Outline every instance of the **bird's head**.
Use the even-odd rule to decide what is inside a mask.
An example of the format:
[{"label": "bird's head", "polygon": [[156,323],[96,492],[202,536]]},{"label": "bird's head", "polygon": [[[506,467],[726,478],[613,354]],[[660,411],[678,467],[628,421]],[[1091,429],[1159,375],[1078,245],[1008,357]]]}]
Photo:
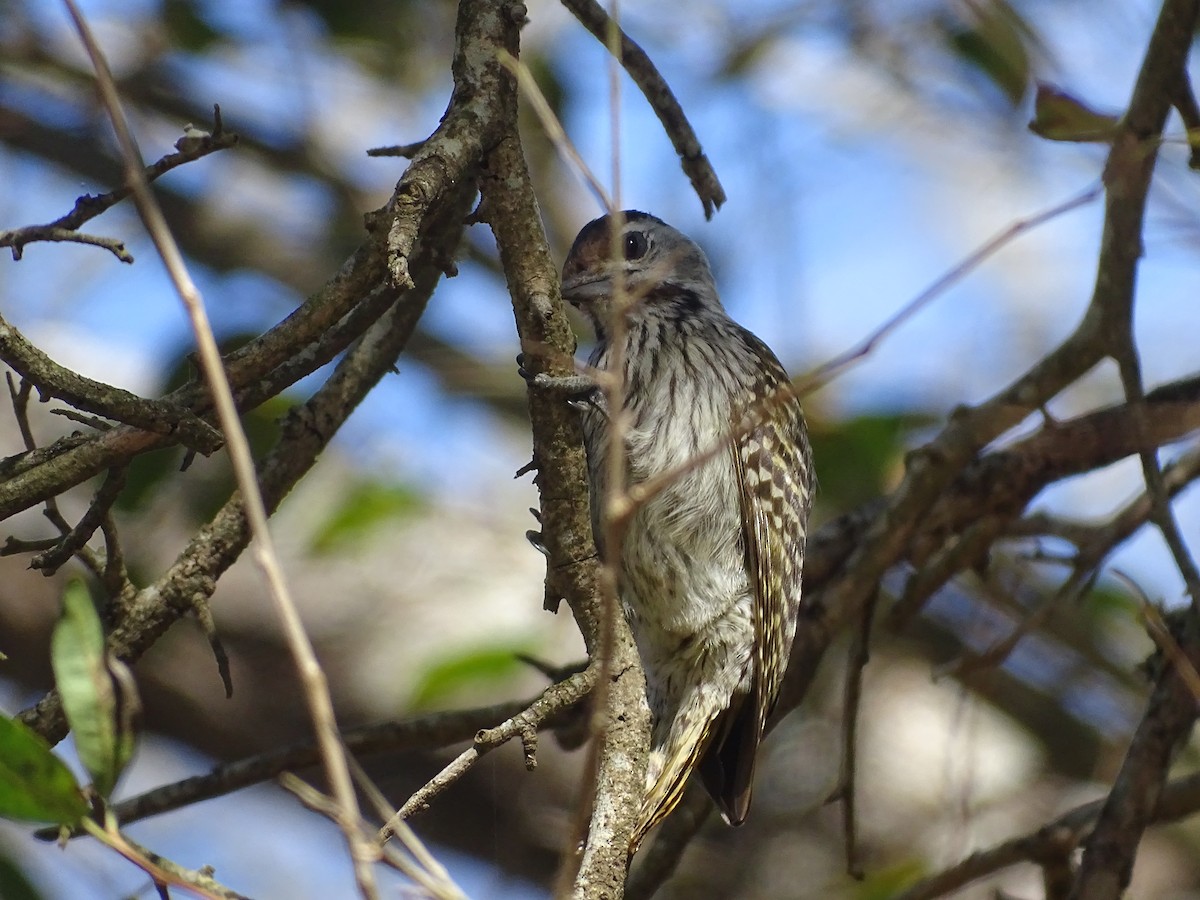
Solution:
[{"label": "bird's head", "polygon": [[[562,295],[568,302],[588,315],[600,334],[604,331],[611,315],[612,299],[621,281],[631,310],[655,302],[656,296],[685,293],[695,295],[701,303],[719,305],[708,260],[698,245],[682,233],[654,216],[638,211],[626,210],[617,217],[607,215],[591,221],[580,231],[565,261],[562,278]],[[614,242],[614,218],[619,228]]]}]

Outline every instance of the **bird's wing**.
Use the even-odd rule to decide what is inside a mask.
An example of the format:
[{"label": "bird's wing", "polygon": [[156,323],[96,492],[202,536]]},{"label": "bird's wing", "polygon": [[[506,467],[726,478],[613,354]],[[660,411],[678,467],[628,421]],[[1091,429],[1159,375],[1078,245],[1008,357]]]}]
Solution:
[{"label": "bird's wing", "polygon": [[693,722],[694,730],[684,729],[677,733],[678,737],[666,746],[662,770],[644,797],[630,846],[630,854],[635,853],[648,832],[671,813],[681,800],[690,774],[701,764],[701,757],[712,740],[714,727],[719,723],[719,719],[707,718]]},{"label": "bird's wing", "polygon": [[749,413],[752,426],[734,442],[733,454],[741,508],[746,565],[753,596],[753,622],[755,641],[754,672],[750,697],[734,698],[716,729],[716,737],[701,767],[706,785],[729,822],[738,825],[748,813],[757,750],[767,720],[780,691],[794,633],[799,606],[806,521],[812,493],[811,463],[802,412],[783,370],[763,345],[761,349],[769,364],[753,392],[760,399]]}]

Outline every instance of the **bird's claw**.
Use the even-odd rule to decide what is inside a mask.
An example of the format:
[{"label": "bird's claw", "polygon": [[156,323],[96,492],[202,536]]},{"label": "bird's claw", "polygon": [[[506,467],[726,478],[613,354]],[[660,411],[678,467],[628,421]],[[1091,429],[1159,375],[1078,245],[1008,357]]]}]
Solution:
[{"label": "bird's claw", "polygon": [[530,530],[526,532],[526,538],[533,547],[549,559],[549,552],[543,541],[543,534],[539,531]]}]

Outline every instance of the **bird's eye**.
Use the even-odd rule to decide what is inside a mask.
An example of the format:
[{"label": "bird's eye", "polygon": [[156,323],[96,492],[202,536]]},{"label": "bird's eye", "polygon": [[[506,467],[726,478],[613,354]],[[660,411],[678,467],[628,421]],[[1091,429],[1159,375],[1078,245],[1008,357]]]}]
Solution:
[{"label": "bird's eye", "polygon": [[623,248],[624,258],[628,261],[638,260],[644,256],[648,249],[648,243],[644,234],[638,231],[634,231],[624,235]]}]

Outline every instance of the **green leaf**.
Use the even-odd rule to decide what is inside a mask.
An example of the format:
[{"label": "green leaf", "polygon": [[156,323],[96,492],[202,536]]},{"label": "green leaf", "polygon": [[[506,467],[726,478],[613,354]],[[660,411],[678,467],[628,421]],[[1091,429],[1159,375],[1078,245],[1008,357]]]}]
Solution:
[{"label": "green leaf", "polygon": [[182,49],[198,53],[207,49],[221,38],[220,33],[210,26],[198,13],[193,3],[183,0],[166,0],[163,7],[163,21],[174,43]]},{"label": "green leaf", "polygon": [[51,643],[51,660],[67,720],[74,734],[76,749],[81,762],[92,777],[96,791],[107,798],[132,754],[134,742],[131,711],[136,706],[130,680],[123,679],[119,691],[107,658],[103,631],[88,591],[81,581],[73,580],[65,590],[63,615],[54,630]]},{"label": "green leaf", "polygon": [[1035,102],[1035,115],[1028,127],[1034,133],[1048,140],[1070,142],[1107,142],[1114,136],[1118,123],[1118,117],[1097,112],[1073,96],[1050,85],[1038,82]]},{"label": "green leaf", "polygon": [[414,707],[427,708],[437,705],[461,689],[507,681],[528,666],[517,657],[523,649],[506,646],[475,648],[446,657],[426,671],[415,689],[412,702]]},{"label": "green leaf", "polygon": [[918,412],[903,412],[894,414],[866,415],[842,421],[830,422],[813,419],[811,435],[816,457],[820,462],[818,497],[832,508],[848,508],[878,496],[898,480],[901,475],[904,454],[907,449],[906,438],[910,431],[928,425],[934,418]]},{"label": "green leaf", "polygon": [[50,747],[41,737],[18,721],[0,715],[0,815],[7,818],[72,826],[90,811],[71,771],[51,751]]},{"label": "green leaf", "polygon": [[417,491],[407,485],[366,481],[350,486],[341,502],[313,537],[310,549],[313,554],[325,554],[339,550],[366,536],[376,525],[408,519],[423,508],[423,499]]},{"label": "green leaf", "polygon": [[42,896],[17,863],[10,857],[6,855],[0,855],[0,896],[6,900],[43,900]]},{"label": "green leaf", "polygon": [[851,890],[849,895],[856,900],[888,900],[926,875],[926,868],[922,863],[914,859],[896,861],[889,866],[869,871],[861,882]]},{"label": "green leaf", "polygon": [[972,21],[970,25],[947,21],[943,22],[950,49],[962,60],[979,71],[1001,90],[1010,104],[1017,105],[1023,98],[1029,85],[1030,73],[1029,55],[1026,44],[1033,39],[1033,32],[1016,11],[1005,0],[989,0],[968,6]]}]

